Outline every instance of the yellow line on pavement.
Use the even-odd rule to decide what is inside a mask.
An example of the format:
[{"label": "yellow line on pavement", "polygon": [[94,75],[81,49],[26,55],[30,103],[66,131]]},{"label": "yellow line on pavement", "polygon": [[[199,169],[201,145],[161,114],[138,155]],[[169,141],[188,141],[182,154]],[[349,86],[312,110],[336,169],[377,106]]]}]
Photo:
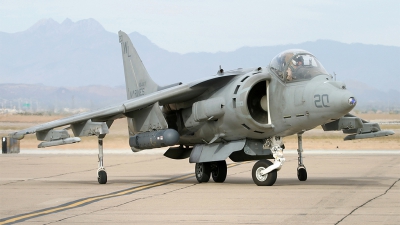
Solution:
[{"label": "yellow line on pavement", "polygon": [[[108,198],[116,197],[124,195],[132,194],[132,193],[156,187],[175,182],[183,180],[189,178],[194,175],[191,173],[167,180],[157,182],[128,189],[115,192],[109,194],[91,197],[86,198],[68,203],[58,206],[51,208],[36,211],[30,213],[17,215],[13,217],[9,218],[5,218],[4,221],[0,221],[0,225],[3,225],[22,221],[36,217],[58,212],[82,206],[98,201]],[[226,166],[229,168],[242,164],[243,163],[233,163]],[[248,162],[243,162],[246,163]]]},{"label": "yellow line on pavement", "polygon": [[193,174],[189,174],[170,179],[165,181],[161,181],[137,187],[108,194],[99,196],[91,197],[80,200],[53,208],[41,210],[23,215],[16,216],[0,222],[0,225],[3,225],[16,222],[22,220],[24,220],[35,217],[53,213],[69,209],[78,207],[101,200],[108,198],[116,197],[129,194],[151,188],[175,182],[189,178],[193,176]]}]

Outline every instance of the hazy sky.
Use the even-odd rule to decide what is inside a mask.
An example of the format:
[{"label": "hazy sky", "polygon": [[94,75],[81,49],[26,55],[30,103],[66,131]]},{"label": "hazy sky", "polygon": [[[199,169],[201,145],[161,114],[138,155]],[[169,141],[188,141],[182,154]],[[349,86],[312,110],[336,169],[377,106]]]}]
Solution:
[{"label": "hazy sky", "polygon": [[267,1],[263,0],[144,0],[122,0],[118,1],[86,0],[37,0],[33,1],[23,0],[0,0],[0,31],[11,33],[25,30],[41,19],[52,18],[60,23],[68,17],[74,22],[82,19],[93,18],[102,24],[106,30],[117,33],[119,29],[129,33],[136,31],[146,36],[153,42],[159,46],[170,51],[183,53],[204,51],[208,52],[231,51],[244,46],[262,46],[295,43],[320,39],[328,39],[348,43],[358,43],[400,46],[400,0],[355,1],[347,0],[329,0],[325,1],[307,0],[294,1],[280,0]]}]

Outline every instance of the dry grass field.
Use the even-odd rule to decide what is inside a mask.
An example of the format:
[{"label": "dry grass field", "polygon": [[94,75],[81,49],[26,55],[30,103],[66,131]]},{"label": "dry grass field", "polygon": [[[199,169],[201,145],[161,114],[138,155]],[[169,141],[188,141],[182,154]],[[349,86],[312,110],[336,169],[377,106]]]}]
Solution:
[{"label": "dry grass field", "polygon": [[[377,150],[384,149],[388,150],[395,149],[400,149],[400,114],[359,114],[358,116],[368,121],[379,122],[382,129],[393,130],[396,134],[391,136],[378,138],[367,139],[348,141],[343,141],[344,135],[341,131],[329,132],[324,132],[320,126],[303,134],[303,149],[332,149],[365,150],[372,149]],[[6,136],[11,132],[27,128],[34,125],[58,119],[65,116],[46,116],[24,115],[0,115],[0,136]],[[110,129],[110,133],[106,136],[104,144],[104,149],[129,149],[127,125],[126,119],[119,119],[114,122]],[[94,137],[83,137],[81,142],[76,144],[53,147],[47,149],[97,149],[97,139]],[[35,149],[40,142],[36,140],[36,135],[27,135],[20,143],[22,149]],[[284,138],[286,149],[297,149],[297,135]]]}]

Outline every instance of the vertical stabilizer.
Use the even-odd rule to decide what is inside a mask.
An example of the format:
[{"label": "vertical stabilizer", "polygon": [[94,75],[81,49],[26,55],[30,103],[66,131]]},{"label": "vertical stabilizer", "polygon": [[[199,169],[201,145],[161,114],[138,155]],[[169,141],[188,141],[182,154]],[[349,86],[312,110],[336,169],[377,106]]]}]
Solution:
[{"label": "vertical stabilizer", "polygon": [[[126,33],[119,31],[119,41],[121,45],[122,54],[124,69],[127,95],[127,99],[131,99],[155,92],[159,90],[159,86],[151,79],[139,56],[130,39]],[[158,102],[155,102],[154,104],[146,108],[127,113],[126,113],[128,124],[129,135],[132,136],[139,133],[167,129],[168,125],[163,115]],[[141,150],[131,147],[134,152],[140,151]]]},{"label": "vertical stabilizer", "polygon": [[141,60],[128,35],[120,30],[119,33],[119,41],[121,44],[122,55],[124,68],[126,87],[127,95],[127,99],[130,99],[144,95],[157,91],[159,87],[151,78],[148,73]]}]

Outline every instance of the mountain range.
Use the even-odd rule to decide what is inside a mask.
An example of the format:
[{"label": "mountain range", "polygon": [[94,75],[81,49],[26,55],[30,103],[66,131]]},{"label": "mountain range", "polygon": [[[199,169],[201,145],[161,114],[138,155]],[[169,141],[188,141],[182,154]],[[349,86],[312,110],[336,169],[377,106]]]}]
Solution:
[{"label": "mountain range", "polygon": [[[4,99],[15,98],[32,98],[42,99],[46,94],[35,96],[24,90],[30,87],[36,90],[52,89],[56,91],[60,88],[71,91],[69,99],[85,98],[106,100],[104,96],[99,98],[99,92],[114,90],[119,96],[113,96],[111,101],[125,98],[123,91],[116,91],[124,88],[124,78],[121,51],[117,31],[113,32],[106,31],[100,23],[93,19],[89,19],[73,22],[69,19],[59,23],[51,19],[43,19],[25,31],[14,33],[0,32],[0,80],[2,91],[0,98]],[[257,47],[243,47],[235,51],[211,53],[201,52],[182,54],[171,52],[161,48],[139,33],[134,32],[129,35],[149,73],[158,84],[163,85],[179,82],[189,82],[195,79],[215,74],[220,65],[226,70],[251,67],[265,67],[276,54],[288,49],[304,49],[313,53],[330,73],[335,73],[338,80],[346,82],[349,89],[359,96],[359,102],[364,99],[364,104],[376,105],[381,104],[389,106],[400,105],[398,88],[400,84],[397,68],[400,60],[400,47],[391,46],[356,44],[347,44],[329,40],[320,40],[297,44]],[[18,87],[22,90],[10,96],[9,89]],[[85,86],[90,86],[89,90],[98,89],[96,92],[85,91]]]}]

